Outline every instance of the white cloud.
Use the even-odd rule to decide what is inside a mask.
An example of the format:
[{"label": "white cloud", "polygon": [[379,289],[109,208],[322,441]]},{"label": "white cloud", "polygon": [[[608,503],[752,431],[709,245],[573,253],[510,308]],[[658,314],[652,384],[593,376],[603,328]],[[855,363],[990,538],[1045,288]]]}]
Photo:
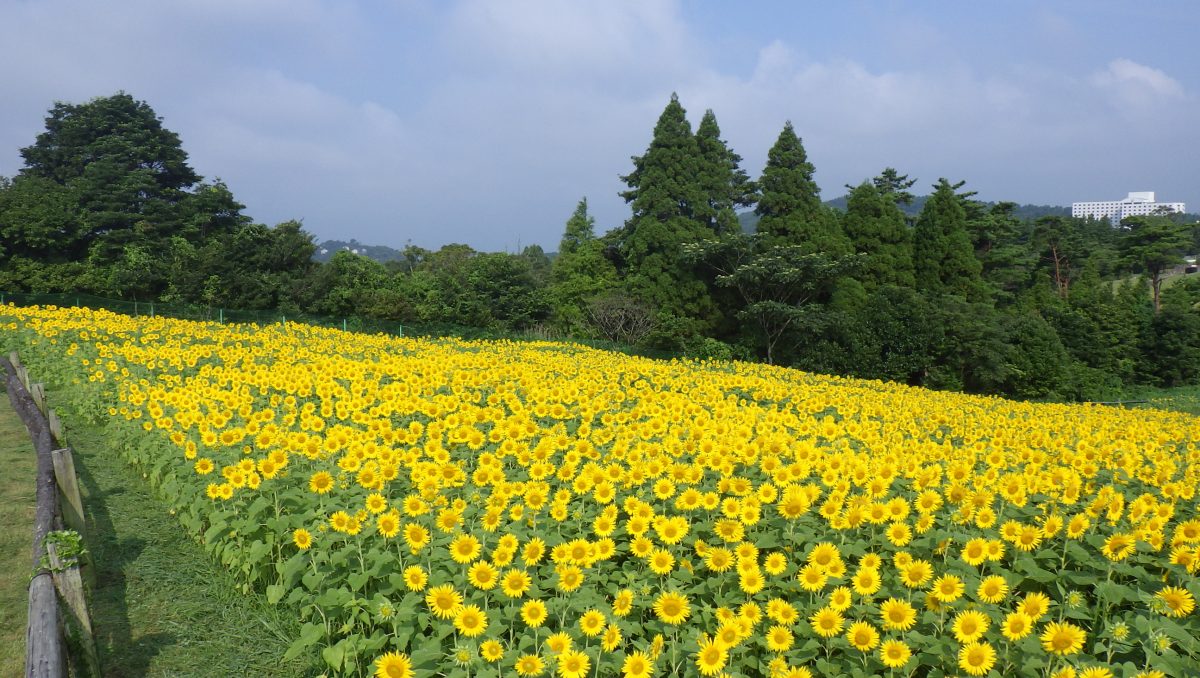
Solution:
[{"label": "white cloud", "polygon": [[[498,66],[547,77],[580,78],[610,77],[635,78],[686,70],[690,53],[686,28],[680,16],[678,3],[672,0],[584,0],[565,2],[558,0],[465,0],[451,14],[446,37],[449,48],[491,71]],[[576,80],[577,86],[589,87],[588,79]]]},{"label": "white cloud", "polygon": [[711,107],[748,173],[757,177],[784,120],[792,119],[805,144],[827,198],[891,165],[918,178],[921,191],[940,176],[967,180],[989,198],[1062,203],[1085,191],[1091,199],[1149,185],[1169,199],[1173,193],[1146,172],[1164,157],[1175,162],[1163,176],[1194,177],[1200,169],[1163,151],[1200,146],[1200,137],[1181,104],[1194,98],[1179,81],[1162,71],[1122,58],[1105,65],[974,66],[945,52],[947,38],[931,23],[916,21],[880,38],[905,54],[905,65],[805,52],[813,48],[792,35],[755,43],[759,51],[738,70],[687,21],[685,5],[675,1],[465,0],[450,8],[430,0],[392,2],[389,19],[431,29],[401,51],[386,26],[372,26],[367,6],[326,0],[168,3],[134,0],[119,11],[82,0],[50,0],[0,5],[0,47],[22,58],[1,59],[0,175],[20,166],[15,149],[32,141],[52,100],[81,101],[123,89],[149,102],[181,138],[199,173],[224,178],[252,216],[267,223],[300,216],[316,235],[396,245],[409,238],[426,247],[460,240],[488,250],[536,242],[553,247],[577,199],[586,194],[602,231],[619,225],[628,215],[618,176],[630,170],[630,156],[644,152],[669,93],[677,90],[694,123]]},{"label": "white cloud", "polygon": [[981,190],[987,198],[1063,203],[1082,193],[1104,193],[1088,186],[1147,182],[1144,161],[1197,139],[1179,106],[1141,106],[1142,120],[1156,122],[1130,129],[1123,113],[1106,104],[1116,88],[1151,95],[1156,102],[1187,97],[1181,85],[1165,73],[1123,60],[1112,63],[1104,78],[1073,75],[1062,71],[1017,69],[984,75],[957,63],[922,69],[872,70],[850,59],[807,60],[780,40],[763,47],[752,75],[742,78],[709,74],[680,89],[685,105],[715,108],[727,138],[745,158],[745,167],[752,175],[760,172],[769,147],[785,119],[790,119],[805,143],[826,198],[840,195],[842,183],[855,184],[890,165],[919,178],[918,190],[925,190],[938,176],[968,180],[968,187]]},{"label": "white cloud", "polygon": [[1089,81],[1111,101],[1128,111],[1142,112],[1183,99],[1185,95],[1184,88],[1179,82],[1162,71],[1124,58],[1111,61],[1107,68],[1092,75]]}]

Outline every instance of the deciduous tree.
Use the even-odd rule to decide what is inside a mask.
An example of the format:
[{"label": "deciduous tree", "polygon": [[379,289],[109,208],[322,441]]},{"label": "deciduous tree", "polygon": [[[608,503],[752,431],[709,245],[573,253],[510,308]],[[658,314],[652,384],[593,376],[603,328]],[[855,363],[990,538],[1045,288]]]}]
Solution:
[{"label": "deciduous tree", "polygon": [[687,245],[686,250],[690,260],[706,263],[714,271],[716,285],[737,291],[744,305],[738,312],[739,319],[752,324],[761,334],[765,356],[768,363],[774,363],[779,342],[791,331],[800,329],[820,313],[819,297],[837,277],[853,271],[862,262],[858,256],[842,256],[810,251],[806,246],[795,244],[772,244],[760,234],[752,235],[734,231],[718,239],[710,239]]}]

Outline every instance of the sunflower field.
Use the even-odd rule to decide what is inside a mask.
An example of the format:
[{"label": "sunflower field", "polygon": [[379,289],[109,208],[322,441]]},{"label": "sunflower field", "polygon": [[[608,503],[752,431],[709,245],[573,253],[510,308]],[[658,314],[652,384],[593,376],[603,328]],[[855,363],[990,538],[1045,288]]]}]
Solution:
[{"label": "sunflower field", "polygon": [[0,332],[5,350],[17,350],[34,376],[55,386],[56,408],[99,422],[165,501],[169,512],[244,582],[244,591],[295,610],[304,624],[285,654],[319,651],[333,674],[367,676],[625,676],[1046,676],[1084,678],[1199,675],[1200,518],[1195,491],[1200,478],[1200,420],[1185,414],[1088,406],[1016,403],[741,363],[646,360],[567,344],[399,339],[287,324],[260,327],[132,317],[76,308],[2,306]]}]

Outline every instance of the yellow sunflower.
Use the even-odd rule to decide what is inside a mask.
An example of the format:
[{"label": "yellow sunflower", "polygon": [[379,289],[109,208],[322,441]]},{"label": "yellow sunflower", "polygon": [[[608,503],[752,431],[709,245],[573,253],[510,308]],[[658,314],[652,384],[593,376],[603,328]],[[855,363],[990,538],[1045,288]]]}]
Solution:
[{"label": "yellow sunflower", "polygon": [[810,617],[809,620],[814,632],[823,637],[828,638],[835,636],[841,631],[844,623],[844,619],[840,612],[830,607],[826,607],[819,610]]},{"label": "yellow sunflower", "polygon": [[511,598],[520,598],[527,592],[532,583],[530,575],[523,570],[517,569],[513,569],[506,572],[501,581],[501,589],[504,595]]},{"label": "yellow sunflower", "polygon": [[847,630],[845,636],[852,646],[861,652],[868,652],[876,647],[879,643],[880,637],[878,632],[870,623],[859,621],[853,623]]},{"label": "yellow sunflower", "polygon": [[540,676],[544,671],[545,664],[541,657],[537,655],[523,655],[517,659],[514,667],[517,674],[526,677]]},{"label": "yellow sunflower", "polygon": [[654,667],[654,663],[646,652],[640,651],[636,651],[627,655],[621,667],[622,678],[650,678],[653,672]]},{"label": "yellow sunflower", "polygon": [[476,605],[468,605],[461,608],[455,617],[454,624],[459,633],[470,638],[477,637],[487,630],[488,623],[486,613]]},{"label": "yellow sunflower", "polygon": [[962,647],[959,652],[959,667],[971,676],[982,676],[987,674],[996,663],[996,651],[988,642],[973,642]]},{"label": "yellow sunflower", "polygon": [[969,610],[958,613],[954,618],[952,627],[955,638],[959,643],[968,644],[978,641],[987,630],[990,624],[990,618],[985,614],[976,610]]},{"label": "yellow sunflower", "polygon": [[961,579],[955,575],[949,574],[945,574],[937,579],[932,586],[932,594],[939,602],[946,603],[952,602],[960,597],[965,589],[965,585]]},{"label": "yellow sunflower", "polygon": [[377,658],[375,676],[378,678],[411,678],[413,675],[410,658],[406,654],[393,652],[389,652]]},{"label": "yellow sunflower", "polygon": [[547,609],[544,603],[539,600],[530,600],[523,604],[520,612],[522,620],[528,627],[535,628],[541,626],[545,621],[548,615]]},{"label": "yellow sunflower", "polygon": [[437,617],[443,619],[448,619],[457,615],[462,605],[462,596],[449,584],[431,588],[426,596],[426,601],[432,613]]},{"label": "yellow sunflower", "polygon": [[978,598],[984,602],[994,604],[1001,602],[1006,596],[1008,592],[1008,586],[1006,580],[1001,575],[993,575],[983,579],[979,585],[976,593]]},{"label": "yellow sunflower", "polygon": [[585,636],[594,637],[603,632],[606,621],[605,616],[597,610],[591,609],[584,613],[579,621],[580,629]]},{"label": "yellow sunflower", "polygon": [[880,658],[884,665],[890,668],[900,668],[907,664],[911,656],[911,650],[907,644],[902,641],[893,639],[884,642],[880,647]]},{"label": "yellow sunflower", "polygon": [[[790,649],[794,641],[794,637],[788,627],[781,625],[775,625],[768,630],[766,635],[768,649],[774,652],[785,652]],[[725,643],[721,644],[728,647]]]},{"label": "yellow sunflower", "polygon": [[727,661],[727,650],[714,640],[710,639],[701,644],[695,656],[697,668],[700,674],[704,676],[710,676],[718,674],[724,667]]},{"label": "yellow sunflower", "polygon": [[410,566],[405,569],[403,573],[405,584],[409,590],[416,592],[424,589],[428,580],[427,574],[421,566]]},{"label": "yellow sunflower", "polygon": [[1189,591],[1180,587],[1167,586],[1160,590],[1156,595],[1157,600],[1161,601],[1166,615],[1172,617],[1182,617],[1191,613],[1195,608],[1195,600]]},{"label": "yellow sunflower", "polygon": [[890,598],[880,606],[883,625],[885,629],[892,630],[906,631],[914,626],[916,619],[916,611],[911,604],[906,601],[894,598]]},{"label": "yellow sunflower", "polygon": [[1040,637],[1042,645],[1046,652],[1064,656],[1077,653],[1083,646],[1086,639],[1086,633],[1083,629],[1068,622],[1048,622],[1045,627]]},{"label": "yellow sunflower", "polygon": [[1015,642],[1027,636],[1032,632],[1034,625],[1034,620],[1028,615],[1020,611],[1013,611],[1006,616],[1002,625],[1002,633],[1007,640]]},{"label": "yellow sunflower", "polygon": [[567,649],[558,657],[557,666],[557,674],[563,678],[585,678],[589,672],[590,666],[590,660],[587,654],[582,651]]},{"label": "yellow sunflower", "polygon": [[653,609],[660,620],[668,624],[677,625],[686,620],[690,613],[690,607],[687,597],[676,592],[668,592],[660,595],[653,604]]}]

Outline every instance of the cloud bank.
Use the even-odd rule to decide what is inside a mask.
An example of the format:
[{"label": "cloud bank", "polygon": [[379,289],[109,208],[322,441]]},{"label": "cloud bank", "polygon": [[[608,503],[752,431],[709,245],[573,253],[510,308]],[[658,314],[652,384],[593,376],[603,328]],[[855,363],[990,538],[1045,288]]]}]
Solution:
[{"label": "cloud bank", "polygon": [[[740,34],[737,51],[710,36],[724,29],[688,15],[688,5],[675,2],[579,2],[470,0],[451,5],[414,1],[379,7],[332,2],[135,2],[101,6],[79,0],[0,3],[0,77],[7,94],[0,103],[0,174],[14,174],[21,164],[16,148],[32,143],[53,100],[77,102],[123,90],[149,102],[181,138],[198,172],[225,180],[253,217],[267,224],[298,217],[320,238],[355,238],[372,244],[437,246],[458,241],[491,251],[535,243],[553,249],[577,200],[586,195],[602,231],[619,225],[627,217],[619,178],[648,144],[655,121],[674,90],[695,122],[710,107],[750,175],[757,176],[784,121],[791,120],[803,138],[826,198],[891,166],[918,179],[922,190],[942,176],[968,182],[983,198],[1057,204],[1122,196],[1129,190],[1156,190],[1162,199],[1200,201],[1194,189],[1200,136],[1189,117],[1197,96],[1175,63],[1146,63],[1122,53],[1101,60],[985,62],[939,41],[937,29],[915,20],[912,31],[929,43],[919,54],[898,52],[903,36],[887,35],[878,53],[839,54],[814,48],[793,37]],[[1037,22],[1042,41],[1062,40],[1073,25],[1043,12]]]}]

